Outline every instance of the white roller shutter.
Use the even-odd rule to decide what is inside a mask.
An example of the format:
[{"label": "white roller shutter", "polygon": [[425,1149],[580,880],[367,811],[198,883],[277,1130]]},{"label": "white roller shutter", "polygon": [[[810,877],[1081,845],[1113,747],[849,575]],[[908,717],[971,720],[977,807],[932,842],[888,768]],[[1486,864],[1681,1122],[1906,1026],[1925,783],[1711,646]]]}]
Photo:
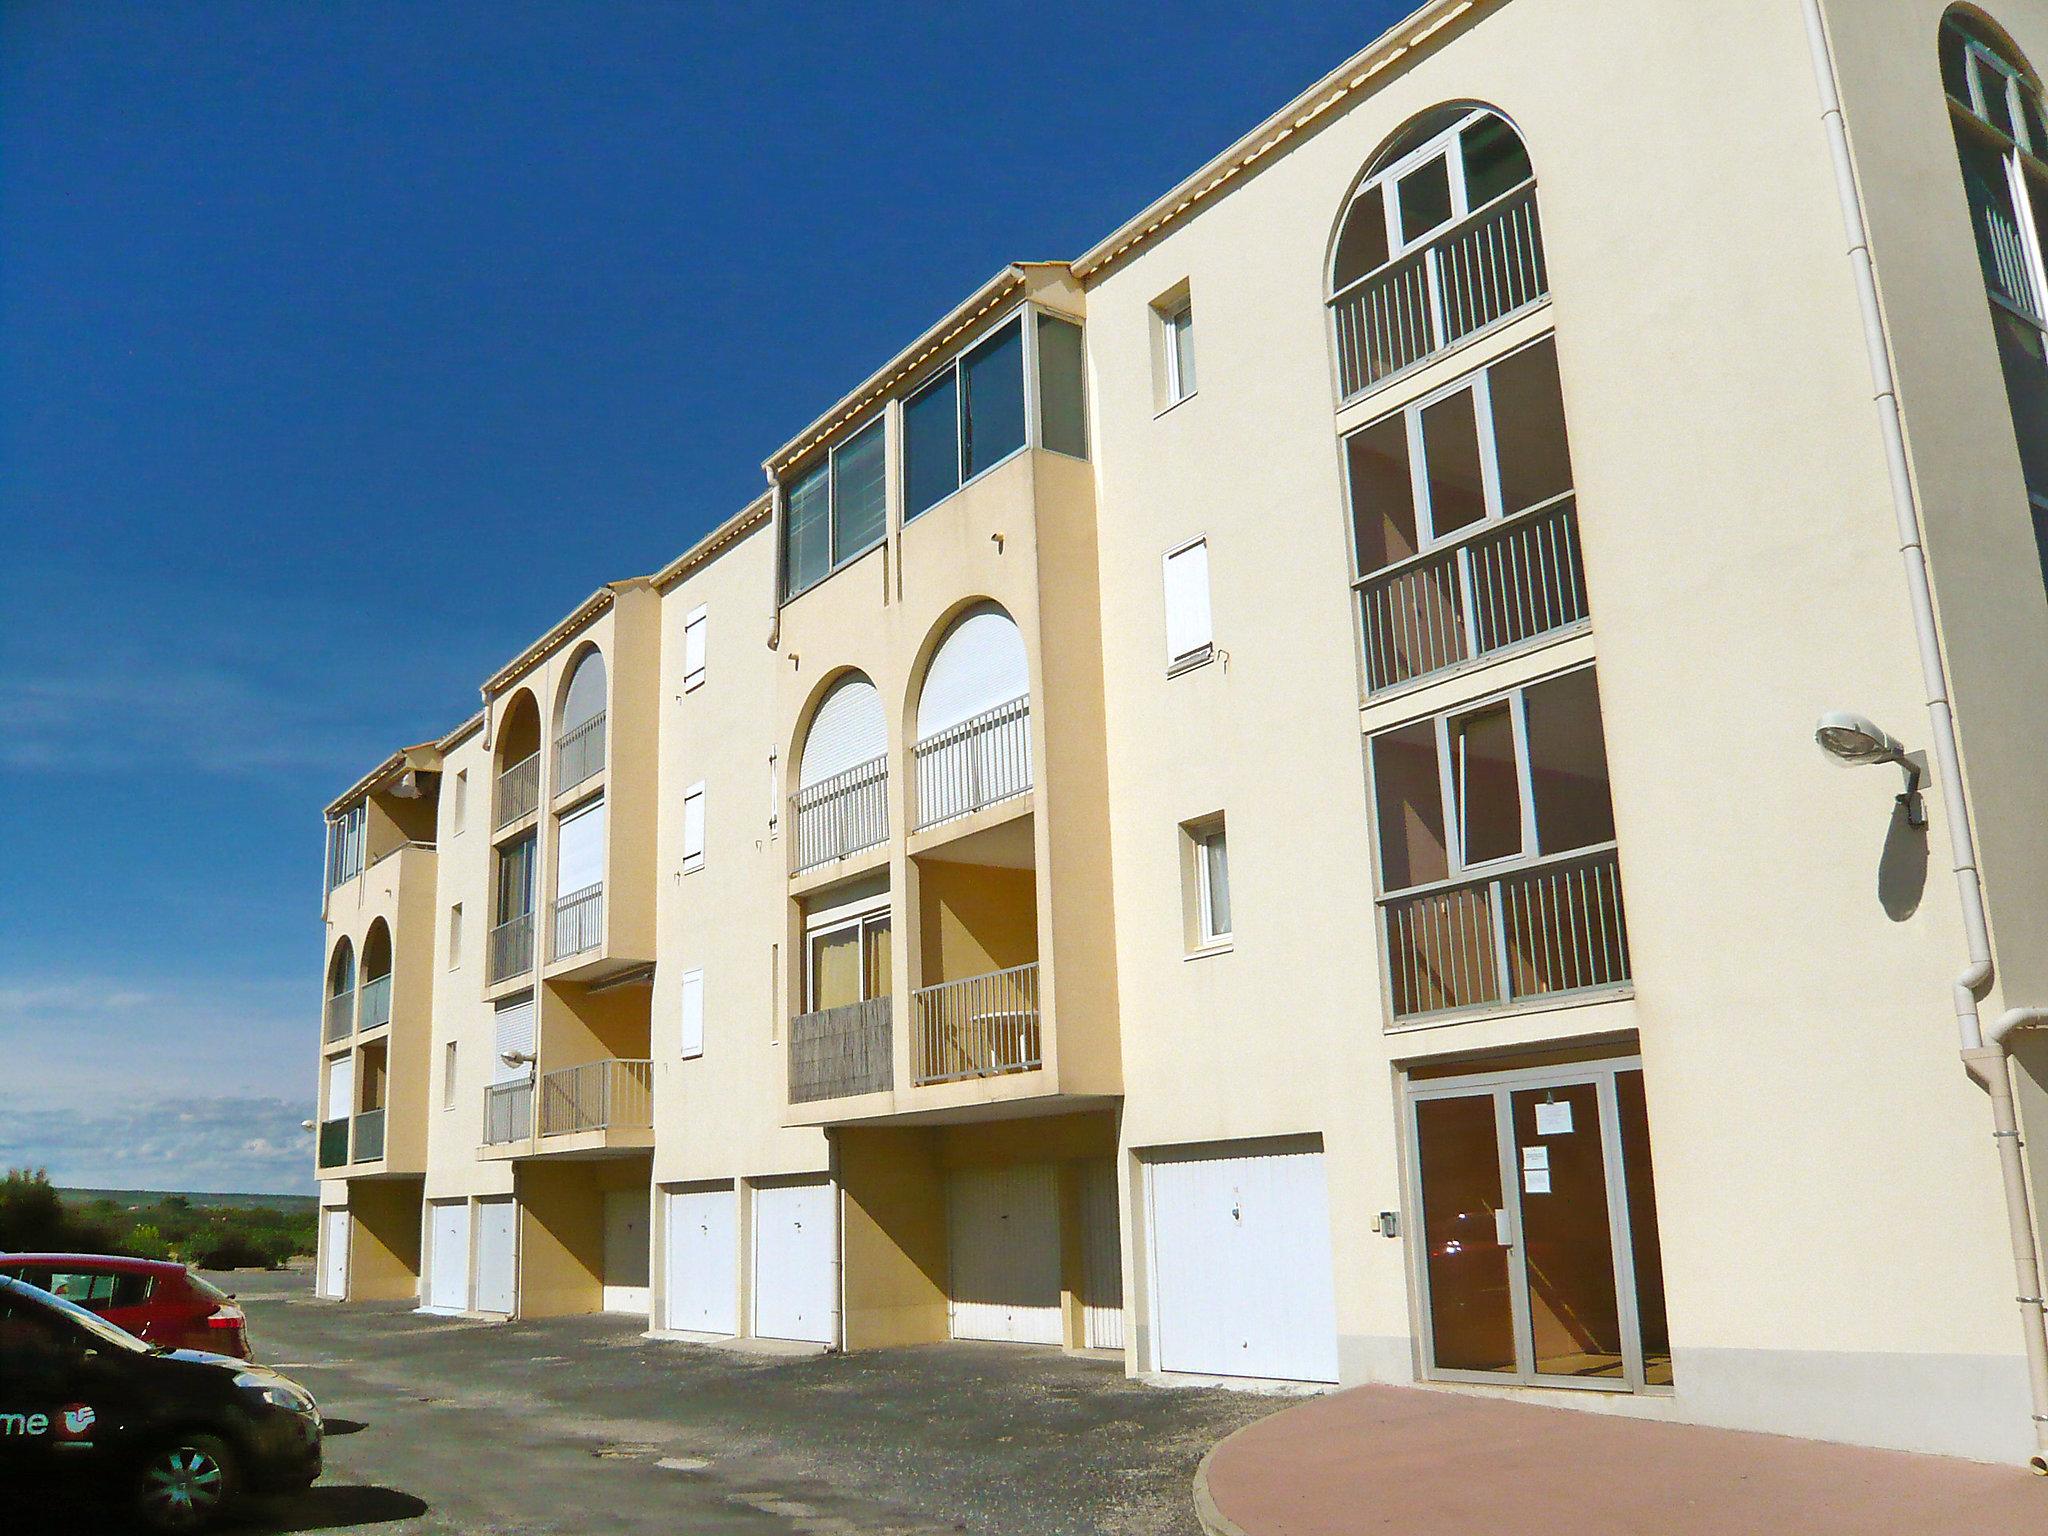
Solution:
[{"label": "white roller shutter", "polygon": [[564,735],[606,711],[606,673],[602,653],[590,651],[578,662],[565,694],[562,710],[561,731]]},{"label": "white roller shutter", "polygon": [[1153,1258],[1157,1364],[1164,1371],[1290,1380],[1335,1381],[1337,1373],[1333,1271],[1323,1153],[1305,1146],[1254,1145],[1234,1149],[1227,1144],[1147,1164]]},{"label": "white roller shutter", "polygon": [[325,1119],[332,1120],[350,1117],[354,1112],[354,1057],[350,1054],[335,1058],[330,1064]]},{"label": "white roller shutter", "polygon": [[730,1335],[737,1332],[738,1249],[736,1191],[730,1187],[669,1193],[666,1200],[666,1267],[665,1280],[667,1328],[676,1330]]},{"label": "white roller shutter", "polygon": [[462,1311],[469,1309],[470,1239],[470,1206],[464,1201],[434,1202],[430,1207],[429,1246],[430,1271],[427,1298],[429,1306],[437,1310]]},{"label": "white roller shutter", "polygon": [[1083,1321],[1086,1347],[1102,1349],[1123,1349],[1125,1340],[1117,1179],[1113,1161],[1086,1164],[1081,1171],[1081,1210],[1083,1249]]},{"label": "white roller shutter", "polygon": [[516,1245],[517,1207],[511,1198],[480,1199],[476,1204],[476,1311],[511,1315],[516,1309]]},{"label": "white roller shutter", "polygon": [[1060,1244],[1056,1169],[1048,1165],[960,1170],[948,1180],[948,1204],[952,1333],[955,1338],[1048,1344],[1062,1343]]},{"label": "white roller shutter", "polygon": [[887,750],[887,732],[882,702],[873,684],[865,677],[854,673],[835,684],[822,702],[806,736],[799,777],[800,787],[810,786],[881,755]]},{"label": "white roller shutter", "polygon": [[1169,666],[1206,655],[1213,648],[1208,557],[1205,541],[1197,541],[1166,555],[1164,562],[1164,579],[1167,655]]},{"label": "white roller shutter", "polygon": [[988,603],[967,611],[948,631],[928,668],[918,702],[917,734],[920,741],[974,716],[1029,694],[1028,668],[1023,640],[1014,620],[998,606]]},{"label": "white roller shutter", "polygon": [[556,891],[558,899],[603,883],[605,865],[606,806],[603,798],[599,799],[562,820],[559,828]]},{"label": "white roller shutter", "polygon": [[347,1289],[350,1212],[345,1207],[322,1209],[320,1269],[321,1279],[320,1294],[331,1299],[346,1299]]},{"label": "white roller shutter", "polygon": [[507,1053],[533,1054],[535,1047],[535,1003],[531,994],[497,1004],[494,1021],[494,1054],[492,1066],[493,1082],[500,1083],[525,1079],[533,1073],[532,1064],[510,1065],[503,1059]]},{"label": "white roller shutter", "polygon": [[754,1191],[754,1332],[758,1337],[835,1343],[835,1277],[836,1231],[834,1189],[828,1180],[760,1186]]}]

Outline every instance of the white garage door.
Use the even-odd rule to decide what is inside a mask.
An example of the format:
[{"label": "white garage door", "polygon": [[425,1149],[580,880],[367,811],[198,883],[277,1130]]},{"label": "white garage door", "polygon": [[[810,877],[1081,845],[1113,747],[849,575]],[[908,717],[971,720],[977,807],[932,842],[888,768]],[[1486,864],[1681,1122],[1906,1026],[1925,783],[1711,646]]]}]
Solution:
[{"label": "white garage door", "polygon": [[649,1197],[645,1188],[606,1192],[604,1199],[605,1233],[604,1237],[602,1309],[645,1316],[649,1308]]},{"label": "white garage door", "polygon": [[758,1186],[754,1193],[755,1254],[754,1258],[755,1334],[760,1337],[834,1343],[836,1229],[834,1192],[829,1180],[796,1183]]},{"label": "white garage door", "polygon": [[666,1326],[670,1329],[731,1335],[737,1332],[738,1247],[735,1190],[728,1188],[673,1192],[666,1197]]},{"label": "white garage door", "polygon": [[510,1197],[478,1200],[476,1210],[476,1294],[475,1307],[476,1311],[511,1315],[516,1309],[516,1204]]},{"label": "white garage door", "polygon": [[430,1208],[430,1270],[427,1305],[440,1310],[461,1311],[469,1308],[470,1240],[470,1209],[467,1201],[435,1202]]},{"label": "white garage door", "polygon": [[1335,1381],[1337,1373],[1332,1263],[1323,1154],[1302,1144],[1277,1147],[1270,1143],[1234,1150],[1224,1145],[1148,1163],[1159,1368],[1168,1371],[1292,1380]]},{"label": "white garage door", "polygon": [[349,1213],[346,1208],[329,1208],[322,1211],[321,1295],[335,1299],[344,1299],[346,1295],[348,1270]]},{"label": "white garage door", "polygon": [[1081,1206],[1083,1248],[1083,1303],[1084,1342],[1090,1348],[1122,1350],[1125,1344],[1117,1174],[1113,1161],[1086,1164],[1082,1169]]},{"label": "white garage door", "polygon": [[1055,1344],[1062,1342],[1059,1224],[1056,1170],[1048,1164],[958,1171],[948,1182],[952,1333],[955,1338]]}]

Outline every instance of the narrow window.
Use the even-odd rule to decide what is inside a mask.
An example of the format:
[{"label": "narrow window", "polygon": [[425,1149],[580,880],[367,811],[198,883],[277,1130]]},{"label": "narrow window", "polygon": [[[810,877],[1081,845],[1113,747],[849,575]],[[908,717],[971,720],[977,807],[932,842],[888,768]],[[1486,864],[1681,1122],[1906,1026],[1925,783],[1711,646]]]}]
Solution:
[{"label": "narrow window", "polygon": [[692,969],[682,975],[680,1007],[680,1051],[685,1058],[701,1057],[704,1050],[704,1011],[703,988],[704,973],[702,969]]},{"label": "narrow window", "polygon": [[768,1040],[772,1044],[779,1040],[779,1021],[781,1012],[782,980],[780,965],[780,943],[770,943],[770,972],[767,992],[770,1002]]},{"label": "narrow window", "polygon": [[1588,668],[1533,685],[1526,690],[1527,752],[1538,849],[1546,855],[1614,841],[1615,831],[1596,674]]},{"label": "narrow window", "polygon": [[459,968],[461,963],[463,910],[461,902],[450,905],[448,920],[448,969],[453,970]]},{"label": "narrow window", "polygon": [[1207,947],[1229,942],[1232,935],[1231,904],[1226,835],[1224,821],[1220,818],[1190,828],[1196,886],[1196,938],[1200,946]]},{"label": "narrow window", "polygon": [[961,477],[963,482],[1024,447],[1026,434],[1021,323],[1014,321],[967,353],[960,364],[962,433],[961,450]]},{"label": "narrow window", "polygon": [[910,398],[904,406],[905,519],[913,518],[958,489],[960,480],[957,373],[950,368]]},{"label": "narrow window", "polygon": [[701,869],[704,863],[705,847],[705,833],[704,810],[705,786],[701,781],[686,790],[683,801],[683,833],[682,870],[686,873]]},{"label": "narrow window", "polygon": [[1516,735],[1511,706],[1505,703],[1463,717],[1453,722],[1452,778],[1461,843],[1461,862],[1467,869],[1523,853],[1521,786],[1517,762]]},{"label": "narrow window", "polygon": [[449,1041],[444,1046],[443,1098],[442,1102],[444,1111],[453,1110],[456,1106],[458,1094],[457,1079],[458,1053],[458,1041]]},{"label": "narrow window", "polygon": [[885,441],[882,422],[879,418],[832,452],[833,493],[831,566],[835,569],[881,542],[885,529]]},{"label": "narrow window", "polygon": [[1372,767],[1383,886],[1390,891],[1439,882],[1449,875],[1449,857],[1436,735],[1432,722],[1425,721],[1379,734],[1372,739]]},{"label": "narrow window", "polygon": [[830,567],[830,463],[821,463],[788,487],[785,500],[786,594],[793,597],[825,577]]},{"label": "narrow window", "polygon": [[684,689],[689,692],[704,682],[706,664],[705,660],[708,619],[708,607],[700,605],[686,617],[684,627]]},{"label": "narrow window", "polygon": [[1191,301],[1183,294],[1167,309],[1161,311],[1159,318],[1165,370],[1165,404],[1170,406],[1195,395],[1197,385],[1194,326]]},{"label": "narrow window", "polygon": [[1211,619],[1208,559],[1205,540],[1196,540],[1164,556],[1164,583],[1168,672],[1180,671],[1210,660],[1214,651]]},{"label": "narrow window", "polygon": [[499,851],[496,921],[501,924],[530,914],[534,910],[536,834],[530,833]]},{"label": "narrow window", "polygon": [[468,770],[457,770],[453,786],[451,816],[451,830],[458,834],[466,826],[468,783]]},{"label": "narrow window", "polygon": [[1049,450],[1079,458],[1087,456],[1083,337],[1081,326],[1056,316],[1040,313],[1036,328],[1042,445]]}]

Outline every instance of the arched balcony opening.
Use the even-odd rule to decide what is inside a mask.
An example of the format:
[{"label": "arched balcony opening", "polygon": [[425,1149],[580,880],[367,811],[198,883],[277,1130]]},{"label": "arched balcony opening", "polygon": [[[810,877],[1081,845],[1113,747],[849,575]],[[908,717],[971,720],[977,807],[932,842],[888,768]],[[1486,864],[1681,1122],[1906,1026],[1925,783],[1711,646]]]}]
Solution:
[{"label": "arched balcony opening", "polygon": [[889,832],[887,801],[887,729],[882,700],[868,676],[851,670],[838,677],[824,692],[811,716],[799,758],[798,787],[790,802],[792,872],[799,872],[842,858],[885,841]]},{"label": "arched balcony opening", "polygon": [[345,1038],[352,1032],[354,1022],[356,983],[356,959],[351,940],[343,937],[332,954],[328,969],[324,1013],[324,1038],[328,1043]]},{"label": "arched balcony opening", "polygon": [[1033,783],[1028,665],[1023,639],[1012,617],[994,602],[979,602],[959,614],[946,629],[925,670],[917,701],[913,752],[915,828],[924,829],[1029,792]]},{"label": "arched balcony opening", "polygon": [[359,1028],[366,1031],[387,1025],[391,1020],[393,952],[390,930],[384,919],[380,917],[374,920],[364,938],[362,954],[360,994],[358,1008]]},{"label": "arched balcony opening", "polygon": [[541,723],[538,705],[531,692],[522,689],[508,704],[500,720],[495,754],[496,774],[493,826],[497,830],[536,810],[539,798]]},{"label": "arched balcony opening", "polygon": [[592,645],[575,661],[563,691],[555,743],[553,793],[559,794],[580,785],[604,769],[606,758],[607,678],[603,654]]}]

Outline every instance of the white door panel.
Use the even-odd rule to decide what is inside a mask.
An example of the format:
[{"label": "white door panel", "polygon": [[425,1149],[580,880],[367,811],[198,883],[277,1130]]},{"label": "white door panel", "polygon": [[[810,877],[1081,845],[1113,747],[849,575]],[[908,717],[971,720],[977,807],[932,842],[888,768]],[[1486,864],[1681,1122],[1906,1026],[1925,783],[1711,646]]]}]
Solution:
[{"label": "white door panel", "polygon": [[350,1214],[346,1208],[329,1208],[322,1210],[321,1295],[335,1299],[345,1299],[347,1293]]},{"label": "white door panel", "polygon": [[517,1239],[517,1206],[511,1198],[478,1200],[476,1208],[476,1284],[475,1311],[510,1315],[516,1311]]},{"label": "white door panel", "polygon": [[467,1201],[435,1202],[431,1207],[429,1243],[431,1264],[427,1304],[437,1309],[461,1311],[469,1309],[470,1241],[470,1209]]},{"label": "white door panel", "polygon": [[1058,1185],[1056,1169],[1047,1165],[958,1170],[948,1181],[948,1197],[952,1333],[955,1338],[1053,1344],[1062,1342]]},{"label": "white door panel", "polygon": [[666,1196],[666,1326],[673,1330],[726,1334],[737,1333],[738,1315],[737,1299],[738,1257],[736,1191],[729,1188],[676,1192]]},{"label": "white door panel", "polygon": [[760,1337],[799,1340],[830,1344],[836,1342],[836,1203],[831,1182],[821,1180],[792,1184],[758,1186],[754,1193],[754,1333]]},{"label": "white door panel", "polygon": [[1125,1343],[1120,1231],[1116,1169],[1112,1161],[1087,1164],[1082,1171],[1083,1311],[1085,1342],[1088,1348],[1122,1349]]}]

